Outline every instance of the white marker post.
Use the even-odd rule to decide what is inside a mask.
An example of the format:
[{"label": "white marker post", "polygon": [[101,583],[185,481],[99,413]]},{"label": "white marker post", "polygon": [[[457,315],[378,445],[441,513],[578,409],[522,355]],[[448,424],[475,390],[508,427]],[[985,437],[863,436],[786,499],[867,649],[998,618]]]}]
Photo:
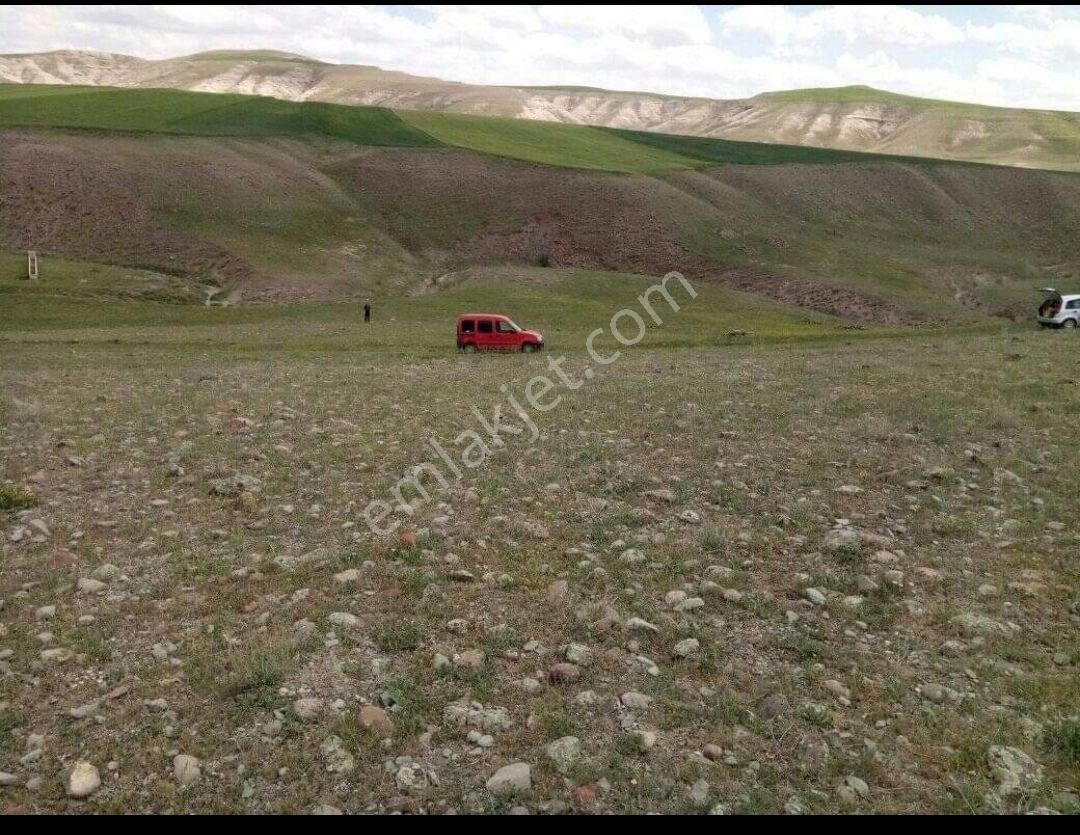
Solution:
[{"label": "white marker post", "polygon": [[28,251],[28,280],[33,281],[37,281],[39,277],[38,257],[36,251]]}]

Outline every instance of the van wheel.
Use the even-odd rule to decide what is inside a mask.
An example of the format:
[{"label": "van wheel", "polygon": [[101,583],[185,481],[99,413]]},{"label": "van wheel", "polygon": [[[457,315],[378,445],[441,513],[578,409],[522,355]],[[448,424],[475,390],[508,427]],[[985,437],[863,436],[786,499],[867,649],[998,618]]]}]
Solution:
[{"label": "van wheel", "polygon": [[1064,327],[1070,329],[1075,329],[1078,327],[1078,323],[1076,319],[1069,319],[1064,323]]},{"label": "van wheel", "polygon": [[467,344],[462,348],[463,352],[469,354],[473,354],[477,352],[477,347],[473,344]]},{"label": "van wheel", "polygon": [[527,343],[522,346],[522,352],[529,354],[533,353],[536,349],[535,344]]}]

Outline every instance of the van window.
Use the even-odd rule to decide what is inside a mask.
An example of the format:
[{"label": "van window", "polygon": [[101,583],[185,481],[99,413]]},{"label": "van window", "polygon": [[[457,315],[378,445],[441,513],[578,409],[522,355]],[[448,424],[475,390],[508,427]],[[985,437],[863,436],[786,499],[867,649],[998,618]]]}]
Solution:
[{"label": "van window", "polygon": [[470,334],[475,331],[475,322],[472,320],[463,320],[460,327],[462,333]]},{"label": "van window", "polygon": [[498,333],[505,334],[516,333],[516,329],[511,323],[504,321],[499,321],[497,324],[497,329]]},{"label": "van window", "polygon": [[1072,310],[1076,310],[1080,309],[1080,300],[1073,300],[1067,305],[1067,309]]},{"label": "van window", "polygon": [[492,328],[492,322],[488,320],[488,321],[478,321],[478,329],[479,333],[484,334],[491,334],[493,329]]}]

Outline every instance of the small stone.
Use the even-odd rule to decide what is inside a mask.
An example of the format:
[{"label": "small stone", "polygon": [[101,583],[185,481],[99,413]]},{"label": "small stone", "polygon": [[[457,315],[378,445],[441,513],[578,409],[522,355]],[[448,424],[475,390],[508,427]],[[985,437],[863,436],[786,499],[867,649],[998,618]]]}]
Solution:
[{"label": "small stone", "polygon": [[201,768],[200,761],[196,758],[192,756],[184,754],[178,754],[173,761],[173,771],[175,780],[182,788],[193,784],[201,778]]},{"label": "small stone", "polygon": [[644,711],[648,709],[654,701],[652,697],[636,692],[628,692],[623,694],[620,698],[621,703],[628,709],[638,711]]},{"label": "small stone", "polygon": [[565,648],[564,655],[566,661],[581,666],[586,666],[591,663],[592,655],[590,648],[584,645],[575,643],[571,643]]},{"label": "small stone", "polygon": [[373,705],[364,705],[359,712],[359,723],[363,729],[380,739],[388,739],[392,737],[394,732],[394,724],[385,710]]},{"label": "small stone", "polygon": [[829,531],[824,540],[824,546],[827,550],[835,552],[853,549],[857,549],[860,545],[860,538],[857,531],[851,528],[840,528]]},{"label": "small stone", "polygon": [[70,797],[81,799],[88,797],[101,787],[101,780],[98,768],[89,762],[81,760],[76,762],[68,776],[66,786],[67,793]]},{"label": "small stone", "polygon": [[357,616],[346,612],[335,612],[329,615],[328,620],[332,626],[347,629],[353,629],[359,626],[360,620]]},{"label": "small stone", "polygon": [[1002,746],[993,746],[988,753],[988,761],[992,775],[999,781],[998,793],[1005,798],[1020,793],[1033,793],[1041,784],[1043,776],[1043,768],[1021,749]]},{"label": "small stone", "polygon": [[700,779],[692,785],[688,795],[688,799],[692,805],[698,808],[703,808],[709,805],[711,789],[707,780]]},{"label": "small stone", "polygon": [[107,584],[99,580],[85,577],[79,579],[77,582],[78,591],[83,594],[97,594],[103,591],[107,588]]},{"label": "small stone", "polygon": [[893,569],[891,570],[887,570],[882,573],[882,579],[894,586],[900,586],[903,584],[905,576],[903,571]]},{"label": "small stone", "polygon": [[299,698],[293,704],[293,711],[300,720],[306,722],[316,721],[323,712],[326,705],[322,699],[313,697]]},{"label": "small stone", "polygon": [[474,671],[479,671],[483,666],[487,656],[481,651],[476,649],[472,649],[455,655],[453,659],[453,664],[457,667]]},{"label": "small stone", "polygon": [[551,667],[548,672],[548,680],[554,684],[572,684],[578,681],[581,676],[581,668],[575,664],[569,663],[560,663]]},{"label": "small stone", "polygon": [[503,796],[526,792],[531,789],[531,767],[526,763],[518,762],[500,768],[486,783],[487,789],[494,795]]},{"label": "small stone", "polygon": [[758,713],[761,718],[766,721],[770,721],[790,714],[792,709],[790,704],[784,695],[780,693],[775,693],[765,698],[758,706]]},{"label": "small stone", "polygon": [[658,627],[638,617],[633,617],[626,622],[625,627],[628,631],[635,632],[650,632],[656,634],[660,631]]},{"label": "small stone", "polygon": [[547,595],[547,599],[549,603],[556,604],[560,603],[566,599],[569,593],[569,583],[565,580],[555,580],[549,587]]},{"label": "small stone", "polygon": [[350,585],[358,583],[361,578],[361,572],[357,569],[349,569],[333,575],[334,582],[338,585]]},{"label": "small stone", "polygon": [[698,640],[694,638],[687,638],[677,643],[673,649],[673,655],[677,658],[684,659],[688,659],[697,655],[700,648],[700,644]]},{"label": "small stone", "polygon": [[803,590],[803,597],[816,606],[825,606],[827,599],[823,592],[816,588],[811,587]]},{"label": "small stone", "polygon": [[569,772],[581,757],[581,742],[577,737],[567,736],[550,743],[545,749],[545,753],[549,760],[553,763],[560,774],[565,774]]},{"label": "small stone", "polygon": [[857,804],[859,800],[869,795],[869,787],[864,781],[853,775],[846,776],[836,790],[838,799],[846,806],[853,806]]}]

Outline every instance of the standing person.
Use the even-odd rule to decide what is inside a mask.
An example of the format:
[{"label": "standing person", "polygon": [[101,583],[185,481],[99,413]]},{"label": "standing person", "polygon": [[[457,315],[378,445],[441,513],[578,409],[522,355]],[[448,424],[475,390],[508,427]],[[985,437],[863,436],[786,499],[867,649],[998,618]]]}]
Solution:
[{"label": "standing person", "polygon": [[365,303],[364,308],[364,323],[370,323],[371,319],[371,307],[370,303]]}]

